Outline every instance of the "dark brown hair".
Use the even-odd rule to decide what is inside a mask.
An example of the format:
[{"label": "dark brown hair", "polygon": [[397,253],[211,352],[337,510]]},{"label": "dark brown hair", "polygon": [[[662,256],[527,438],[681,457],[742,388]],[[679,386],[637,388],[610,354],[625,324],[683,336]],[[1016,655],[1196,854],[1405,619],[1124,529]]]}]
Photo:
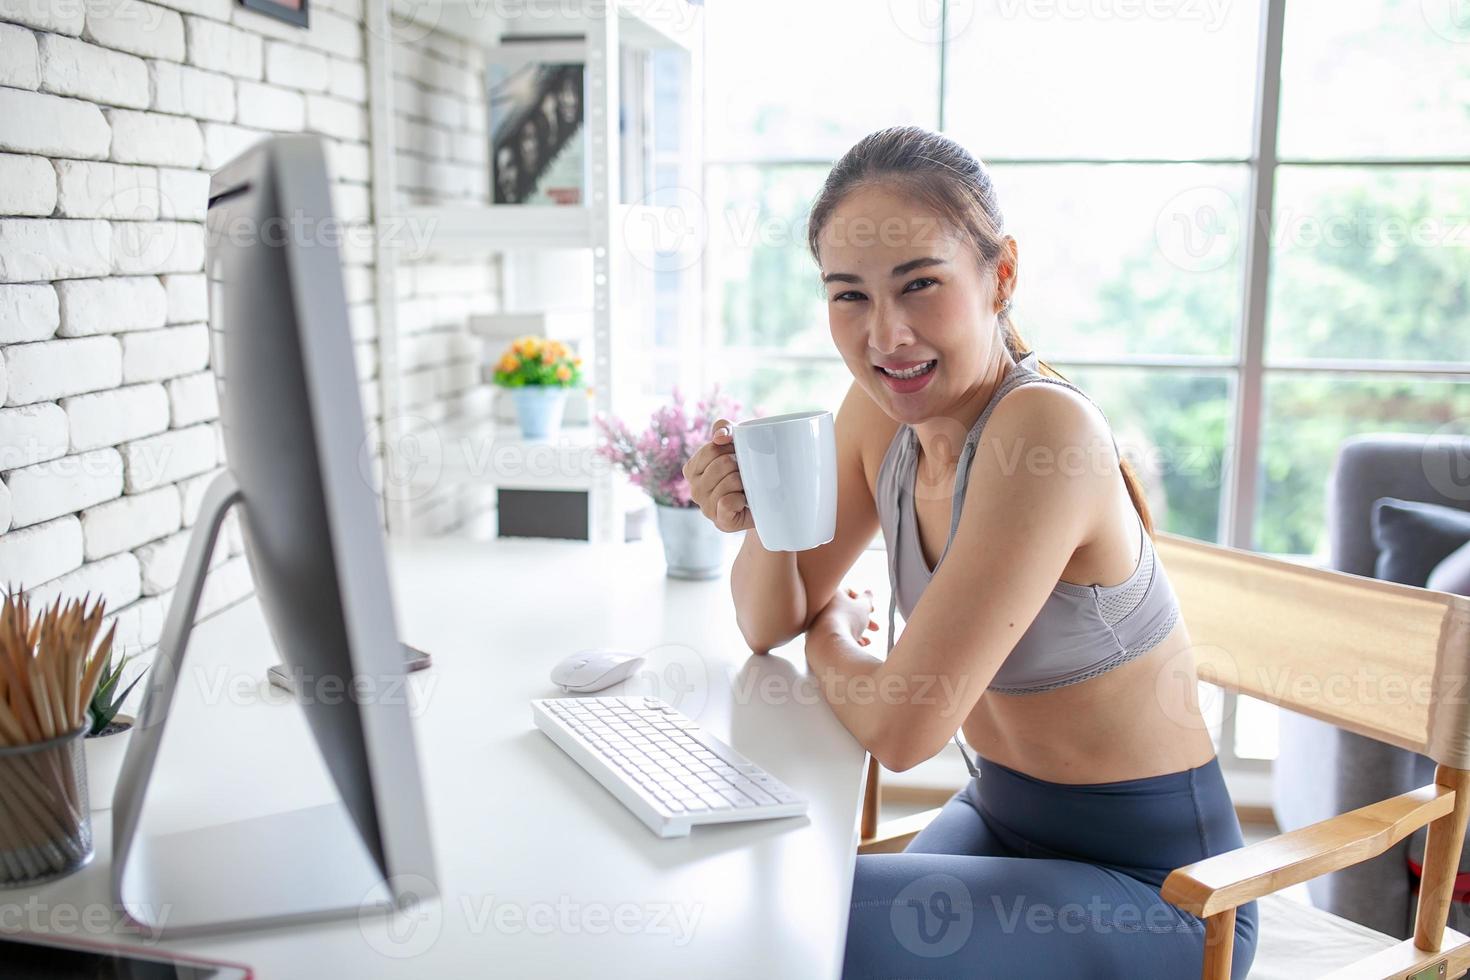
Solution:
[{"label": "dark brown hair", "polygon": [[[841,201],[858,188],[876,185],[890,187],[929,209],[973,246],[983,269],[995,266],[1004,258],[1004,221],[990,173],[985,165],[952,139],[917,126],[898,126],[875,132],[861,139],[834,165],[810,211],[807,230],[809,250],[820,265],[819,236]],[[1150,535],[1154,530],[1152,518],[1140,483],[1127,460],[1120,457],[1120,469],[1131,500]],[[997,315],[1006,349],[1018,361],[1032,352],[1015,327],[1008,309],[1002,309]],[[1059,372],[1038,358],[1038,366],[1044,373],[1066,380]]]}]

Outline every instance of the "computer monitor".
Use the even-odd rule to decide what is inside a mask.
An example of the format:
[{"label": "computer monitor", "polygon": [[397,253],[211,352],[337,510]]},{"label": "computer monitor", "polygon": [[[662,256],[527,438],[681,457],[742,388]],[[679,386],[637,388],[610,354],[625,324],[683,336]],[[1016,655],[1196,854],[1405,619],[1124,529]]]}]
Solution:
[{"label": "computer monitor", "polygon": [[113,886],[116,900],[139,922],[163,935],[266,925],[358,912],[374,894],[386,906],[425,896],[435,876],[408,703],[404,697],[304,697],[299,700],[341,803],[154,838],[139,832],[144,799],[216,537],[227,511],[238,504],[245,548],[261,607],[282,661],[300,678],[333,679],[337,690],[385,692],[405,670],[394,616],[377,498],[357,463],[366,438],[353,352],[323,148],[315,137],[287,136],[259,143],[213,174],[207,222],[211,363],[218,389],[227,467],[206,493],[164,627],[147,694],[115,797]]}]

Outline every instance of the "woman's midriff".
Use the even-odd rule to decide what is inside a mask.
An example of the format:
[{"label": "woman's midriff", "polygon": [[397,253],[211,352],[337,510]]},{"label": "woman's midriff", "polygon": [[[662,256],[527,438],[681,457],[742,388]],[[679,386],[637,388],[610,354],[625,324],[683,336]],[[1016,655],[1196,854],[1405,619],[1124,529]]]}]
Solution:
[{"label": "woman's midriff", "polygon": [[986,692],[962,725],[964,737],[980,756],[1040,779],[1058,783],[1083,784],[1134,779],[1182,771],[1206,764],[1216,753],[1199,711],[1193,654],[1185,625],[1181,623],[1153,650],[1096,678],[1047,692],[1019,695]]}]

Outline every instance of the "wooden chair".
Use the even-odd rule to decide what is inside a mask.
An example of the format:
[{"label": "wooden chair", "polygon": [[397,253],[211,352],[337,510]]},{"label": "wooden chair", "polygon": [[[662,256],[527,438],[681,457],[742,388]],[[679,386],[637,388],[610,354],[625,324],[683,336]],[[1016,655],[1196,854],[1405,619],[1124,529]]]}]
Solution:
[{"label": "wooden chair", "polygon": [[[1162,888],[1164,899],[1206,921],[1204,980],[1229,978],[1236,908],[1288,887],[1375,857],[1425,825],[1429,828],[1413,936],[1331,974],[1335,978],[1456,978],[1470,968],[1470,938],[1446,927],[1470,801],[1470,599],[1326,570],[1160,533],[1157,547],[1179,598],[1203,680],[1431,757],[1437,766],[1434,784],[1172,871]],[[860,835],[860,854],[900,851],[939,810],[879,825],[878,767],[870,760]],[[1262,915],[1262,935],[1271,925]]]}]

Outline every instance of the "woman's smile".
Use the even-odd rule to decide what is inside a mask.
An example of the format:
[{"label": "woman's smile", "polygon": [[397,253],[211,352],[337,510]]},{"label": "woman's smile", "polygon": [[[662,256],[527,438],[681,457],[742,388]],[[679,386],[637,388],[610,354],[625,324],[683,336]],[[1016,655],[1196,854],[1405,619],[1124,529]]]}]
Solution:
[{"label": "woman's smile", "polygon": [[910,361],[874,366],[874,370],[893,391],[902,394],[910,394],[920,391],[930,383],[937,367],[938,359],[931,359],[926,361]]}]

